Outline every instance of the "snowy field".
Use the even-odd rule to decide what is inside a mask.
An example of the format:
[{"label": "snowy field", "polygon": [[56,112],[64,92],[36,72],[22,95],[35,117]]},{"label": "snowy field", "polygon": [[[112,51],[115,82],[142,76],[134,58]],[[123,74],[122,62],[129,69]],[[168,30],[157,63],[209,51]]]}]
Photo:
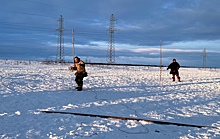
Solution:
[{"label": "snowy field", "polygon": [[[89,76],[84,79],[84,90],[80,92],[76,92],[73,73],[67,70],[68,65],[47,65],[36,62],[21,63],[14,61],[0,61],[1,72],[0,77],[0,139],[23,139],[28,138],[32,139],[39,138],[63,139],[75,138],[84,139],[88,138],[99,139],[198,139],[220,139],[220,69],[181,68],[180,71],[182,82],[173,82],[169,73],[164,67],[162,73],[162,81],[160,81],[160,72],[159,68],[153,67],[111,66],[95,66],[87,65],[87,71]],[[125,120],[121,120],[106,118],[71,115],[69,114],[43,113],[40,111],[58,111],[117,116],[139,118],[151,120],[208,126],[203,128],[184,126],[157,124],[143,121]]]}]

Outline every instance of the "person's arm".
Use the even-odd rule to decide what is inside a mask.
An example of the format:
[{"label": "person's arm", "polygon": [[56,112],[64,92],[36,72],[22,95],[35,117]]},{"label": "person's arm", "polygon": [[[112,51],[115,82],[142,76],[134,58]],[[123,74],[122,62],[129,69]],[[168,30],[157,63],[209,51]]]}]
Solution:
[{"label": "person's arm", "polygon": [[77,66],[75,65],[78,63],[74,63],[73,68],[73,70],[77,70]]},{"label": "person's arm", "polygon": [[80,61],[79,64],[80,66],[85,67],[85,63],[82,61]]},{"label": "person's arm", "polygon": [[179,71],[180,66],[179,62],[178,64],[177,62],[177,68]]},{"label": "person's arm", "polygon": [[69,66],[68,69],[72,72],[75,70],[77,70],[76,64],[75,62],[73,66]]},{"label": "person's arm", "polygon": [[167,68],[167,70],[170,69],[171,65],[171,63]]}]

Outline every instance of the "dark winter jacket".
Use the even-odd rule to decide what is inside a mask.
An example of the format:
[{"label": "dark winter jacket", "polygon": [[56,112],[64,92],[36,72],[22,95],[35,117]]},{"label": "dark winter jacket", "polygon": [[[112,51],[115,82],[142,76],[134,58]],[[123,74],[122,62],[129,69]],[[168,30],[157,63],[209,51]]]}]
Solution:
[{"label": "dark winter jacket", "polygon": [[170,69],[171,69],[170,74],[178,74],[178,69],[179,71],[180,66],[178,62],[174,62],[172,63],[168,66],[167,70]]}]

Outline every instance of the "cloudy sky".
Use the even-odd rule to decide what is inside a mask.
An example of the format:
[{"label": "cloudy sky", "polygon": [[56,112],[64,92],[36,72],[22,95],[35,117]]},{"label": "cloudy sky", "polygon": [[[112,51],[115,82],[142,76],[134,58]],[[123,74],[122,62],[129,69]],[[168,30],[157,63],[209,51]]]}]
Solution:
[{"label": "cloudy sky", "polygon": [[95,62],[101,62],[105,63],[107,59],[107,53],[109,38],[110,17],[113,13],[116,20],[114,26],[116,30],[114,33],[115,59],[115,63],[142,64],[149,64],[160,65],[160,40],[162,45],[163,65],[169,64],[174,57],[182,66],[203,66],[203,61],[206,61],[206,66],[211,67],[220,67],[220,13],[220,0],[64,0],[1,0],[0,11],[0,59],[48,60],[55,60],[57,51],[58,39],[59,18],[62,14],[64,29],[64,53],[66,61],[72,61],[72,28],[75,32],[74,36],[75,50],[75,55],[79,56],[86,61]]}]

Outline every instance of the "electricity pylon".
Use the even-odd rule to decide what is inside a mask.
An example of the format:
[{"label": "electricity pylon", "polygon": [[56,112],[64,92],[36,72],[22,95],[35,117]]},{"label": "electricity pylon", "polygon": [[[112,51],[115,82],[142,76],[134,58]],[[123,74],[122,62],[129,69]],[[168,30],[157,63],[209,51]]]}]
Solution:
[{"label": "electricity pylon", "polygon": [[57,52],[56,61],[59,63],[64,63],[65,62],[64,57],[64,45],[63,30],[64,32],[63,23],[63,18],[61,14],[59,21],[58,19],[59,24],[59,28],[57,30],[59,33],[58,39]]},{"label": "electricity pylon", "polygon": [[112,14],[110,18],[110,22],[109,33],[109,48],[107,50],[107,63],[111,64],[114,63],[115,63],[115,54],[114,39],[114,31],[118,29],[114,28],[114,23],[117,19],[115,18],[113,14]]}]

